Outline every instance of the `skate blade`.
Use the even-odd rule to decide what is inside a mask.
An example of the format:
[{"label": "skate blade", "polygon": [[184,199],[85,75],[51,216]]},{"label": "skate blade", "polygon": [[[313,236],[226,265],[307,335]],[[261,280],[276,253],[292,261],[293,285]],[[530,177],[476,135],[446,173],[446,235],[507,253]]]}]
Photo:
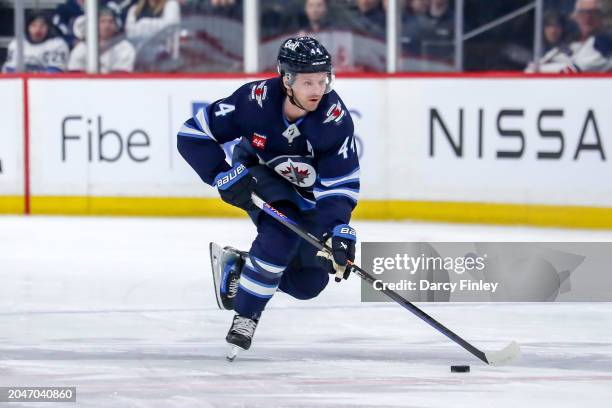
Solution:
[{"label": "skate blade", "polygon": [[230,345],[230,347],[226,356],[226,358],[229,362],[233,362],[241,350],[243,350],[243,349],[235,345]]},{"label": "skate blade", "polygon": [[215,293],[215,297],[219,310],[226,310],[223,306],[222,301],[219,296],[219,290],[221,275],[219,270],[220,266],[221,256],[222,250],[220,246],[214,242],[210,242],[209,247],[210,254],[211,260],[211,267],[213,282]]}]

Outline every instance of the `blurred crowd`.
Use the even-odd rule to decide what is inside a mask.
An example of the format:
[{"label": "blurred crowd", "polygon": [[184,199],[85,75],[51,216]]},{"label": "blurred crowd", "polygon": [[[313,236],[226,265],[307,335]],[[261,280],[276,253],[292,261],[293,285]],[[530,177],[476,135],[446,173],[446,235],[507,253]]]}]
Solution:
[{"label": "blurred crowd", "polygon": [[[545,52],[544,56],[537,61],[539,71],[549,73],[612,72],[612,34],[605,28],[604,21],[605,14],[604,3],[600,0],[577,0],[573,11],[570,17],[555,11],[548,11],[544,18],[544,28],[543,33]],[[528,65],[525,72],[534,72],[536,68],[536,61]]]},{"label": "blurred crowd", "polygon": [[[243,0],[99,0],[98,40],[101,72],[168,71],[241,71],[243,50]],[[465,70],[516,70],[554,72],[603,72],[612,70],[612,43],[608,23],[611,0],[545,0],[546,9],[543,33],[544,55],[536,62],[533,55],[533,10],[465,42]],[[260,69],[274,70],[274,57],[281,40],[288,35],[315,35],[332,51],[338,70],[369,71],[384,71],[386,62],[386,18],[387,0],[260,0]],[[87,62],[85,15],[85,0],[67,0],[52,10],[27,10],[24,56],[26,70],[41,72],[85,71]],[[454,0],[398,0],[400,11],[399,37],[401,48],[400,69],[408,71],[446,71],[454,69],[455,31]],[[464,0],[464,34],[532,2],[528,0],[493,2],[481,0]],[[15,40],[8,47],[3,72],[13,72],[16,66]]]},{"label": "blurred crowd", "polygon": [[[100,68],[101,73],[122,72],[133,72],[137,67],[137,62],[146,63],[148,56],[152,55],[156,58],[162,55],[170,56],[178,54],[178,38],[181,16],[180,5],[177,0],[100,0],[98,12],[98,40]],[[26,15],[24,55],[24,64],[27,72],[62,72],[67,71],[78,72],[86,70],[87,56],[85,0],[66,0],[64,4],[59,4],[53,12],[38,10],[29,10]],[[3,72],[13,72],[16,68],[16,41],[12,41],[9,45]]]}]

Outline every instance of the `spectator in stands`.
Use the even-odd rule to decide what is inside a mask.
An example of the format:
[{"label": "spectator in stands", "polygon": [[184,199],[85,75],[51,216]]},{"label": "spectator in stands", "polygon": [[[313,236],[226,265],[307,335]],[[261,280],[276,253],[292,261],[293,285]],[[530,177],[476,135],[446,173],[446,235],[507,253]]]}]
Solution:
[{"label": "spectator in stands", "polygon": [[431,0],[428,18],[421,21],[421,36],[423,39],[423,50],[424,56],[438,60],[452,60],[454,53],[454,13],[450,6],[449,0]]},{"label": "spectator in stands", "polygon": [[356,8],[355,13],[351,19],[351,23],[354,29],[364,31],[380,38],[384,38],[385,34],[385,13],[380,0],[356,0]]},{"label": "spectator in stands", "polygon": [[566,17],[562,14],[556,11],[549,11],[544,15],[543,22],[544,29],[543,33],[544,45],[544,51],[547,52],[553,48],[559,46],[566,41],[568,34],[568,23]]},{"label": "spectator in stands", "polygon": [[449,0],[431,0],[431,3],[429,12],[431,21],[432,21],[436,36],[443,38],[448,38],[452,37],[454,26],[454,13],[450,6]]},{"label": "spectator in stands", "polygon": [[203,4],[202,11],[206,12],[210,12],[215,15],[222,16],[230,18],[238,19],[242,20],[243,8],[241,2],[236,0],[206,0],[206,4]]},{"label": "spectator in stands", "polygon": [[428,13],[430,8],[431,2],[430,0],[409,0],[408,3],[408,13],[414,15],[424,15]]},{"label": "spectator in stands", "polygon": [[127,17],[128,10],[134,5],[136,4],[138,0],[100,0],[100,5],[107,7],[114,11],[116,15],[118,15],[121,23],[121,27],[124,27]]},{"label": "spectator in stands", "polygon": [[292,8],[288,13],[288,9],[287,5],[278,1],[268,1],[261,4],[260,13],[260,34],[263,41],[267,38],[294,31],[299,28],[299,24],[296,24],[296,20],[299,20],[299,12],[297,15]]},{"label": "spectator in stands", "polygon": [[305,21],[302,22],[301,29],[309,33],[315,33],[325,29],[330,28],[331,25],[328,14],[328,6],[326,0],[306,0],[304,5]]},{"label": "spectator in stands", "polygon": [[53,24],[60,32],[62,36],[69,46],[72,48],[80,40],[75,35],[73,29],[73,24],[78,17],[84,14],[84,6],[85,0],[67,0],[66,3],[58,5],[53,16]]},{"label": "spectator in stands", "polygon": [[[578,37],[567,46],[563,44],[553,48],[540,59],[540,72],[574,73],[581,72],[607,72],[612,70],[612,36],[604,31],[603,22],[603,5],[601,0],[576,0],[574,12],[572,16],[578,27]],[[533,72],[535,68],[534,63],[527,67],[526,72]]]},{"label": "spectator in stands", "polygon": [[408,11],[403,19],[402,24],[401,41],[403,49],[410,54],[420,56],[422,53],[422,37],[426,30],[428,30],[431,25],[429,13],[431,2],[430,0],[408,0]]},{"label": "spectator in stands", "polygon": [[[66,41],[71,49],[84,37],[84,18],[78,18],[84,15],[85,0],[67,0],[66,2],[57,6],[52,20],[54,25],[60,32],[65,41]],[[99,0],[100,7],[108,7],[115,11],[121,18],[122,25],[125,20],[128,8],[137,1],[135,0]]]},{"label": "spectator in stands", "polygon": [[[65,70],[69,51],[68,47],[64,40],[60,37],[55,35],[53,28],[46,14],[42,12],[36,11],[27,16],[23,55],[24,59],[24,68],[26,72],[48,72],[50,73],[61,72]],[[2,70],[4,72],[15,72],[17,67],[16,40],[12,40],[8,48],[7,60]]]},{"label": "spectator in stands", "polygon": [[180,8],[179,3],[175,0],[138,0],[138,2],[129,9],[126,22],[126,32],[128,39],[138,46],[148,39],[158,34],[169,27],[177,26],[180,22]]},{"label": "spectator in stands", "polygon": [[212,6],[215,7],[232,7],[236,5],[236,1],[234,0],[210,0]]},{"label": "spectator in stands", "polygon": [[[135,50],[133,46],[119,34],[121,23],[120,17],[111,9],[107,7],[102,7],[99,11],[99,39],[100,73],[123,72],[132,72],[134,68],[135,58]],[[79,42],[71,52],[68,67],[68,71],[85,71],[87,66],[87,46],[85,42]]]}]

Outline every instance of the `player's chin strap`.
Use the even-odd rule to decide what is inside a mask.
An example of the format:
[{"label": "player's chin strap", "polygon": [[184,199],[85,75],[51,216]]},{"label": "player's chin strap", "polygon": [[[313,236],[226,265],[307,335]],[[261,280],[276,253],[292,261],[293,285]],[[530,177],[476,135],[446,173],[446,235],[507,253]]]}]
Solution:
[{"label": "player's chin strap", "polygon": [[[502,350],[489,352],[485,352],[477,348],[459,336],[396,292],[383,286],[380,291],[394,301],[415,315],[445,336],[459,345],[485,363],[489,365],[503,365],[508,364],[517,359],[521,354],[519,346],[516,342],[512,342]],[[331,253],[331,249],[323,243],[316,237],[306,231],[294,221],[267,203],[253,192],[252,200],[255,205],[267,214],[295,233],[310,244],[321,251]],[[362,279],[372,286],[377,279],[369,273],[348,260],[348,268]]]},{"label": "player's chin strap", "polygon": [[[296,79],[290,79],[292,78],[290,75],[289,80],[289,84],[288,89],[290,89],[292,94],[290,96],[288,90],[286,91],[285,92],[291,104],[303,110],[307,112],[309,111],[300,103],[294,98],[294,92],[291,86],[292,82]],[[285,86],[283,82],[283,87]],[[281,81],[283,81],[282,78]]]},{"label": "player's chin strap", "polygon": [[[295,106],[307,112],[309,111],[304,107],[299,102],[295,100],[294,96],[287,93],[287,97],[289,98],[290,103],[291,103]],[[293,95],[295,93],[291,87],[288,88],[291,89]]]}]

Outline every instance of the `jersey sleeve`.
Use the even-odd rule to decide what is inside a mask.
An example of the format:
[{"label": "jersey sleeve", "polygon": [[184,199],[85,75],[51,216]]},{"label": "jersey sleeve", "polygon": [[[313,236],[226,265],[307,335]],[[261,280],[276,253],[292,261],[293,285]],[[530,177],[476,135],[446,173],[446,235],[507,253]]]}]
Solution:
[{"label": "jersey sleeve", "polygon": [[322,229],[321,234],[340,224],[348,224],[359,197],[360,183],[360,174],[359,161],[353,131],[353,125],[349,112],[345,111],[346,116],[339,126],[331,123],[322,125],[327,126],[319,139],[324,141],[324,144],[314,151],[317,162],[318,176],[313,191],[316,201],[318,224]]},{"label": "jersey sleeve", "polygon": [[244,98],[246,86],[242,86],[230,96],[215,102],[203,108],[199,109],[195,115],[184,122],[177,135],[177,147],[180,154],[191,166],[205,183],[212,185],[216,175],[231,168],[225,159],[225,154],[221,145],[241,136],[241,131],[238,125],[239,121],[237,117],[238,108]]}]

